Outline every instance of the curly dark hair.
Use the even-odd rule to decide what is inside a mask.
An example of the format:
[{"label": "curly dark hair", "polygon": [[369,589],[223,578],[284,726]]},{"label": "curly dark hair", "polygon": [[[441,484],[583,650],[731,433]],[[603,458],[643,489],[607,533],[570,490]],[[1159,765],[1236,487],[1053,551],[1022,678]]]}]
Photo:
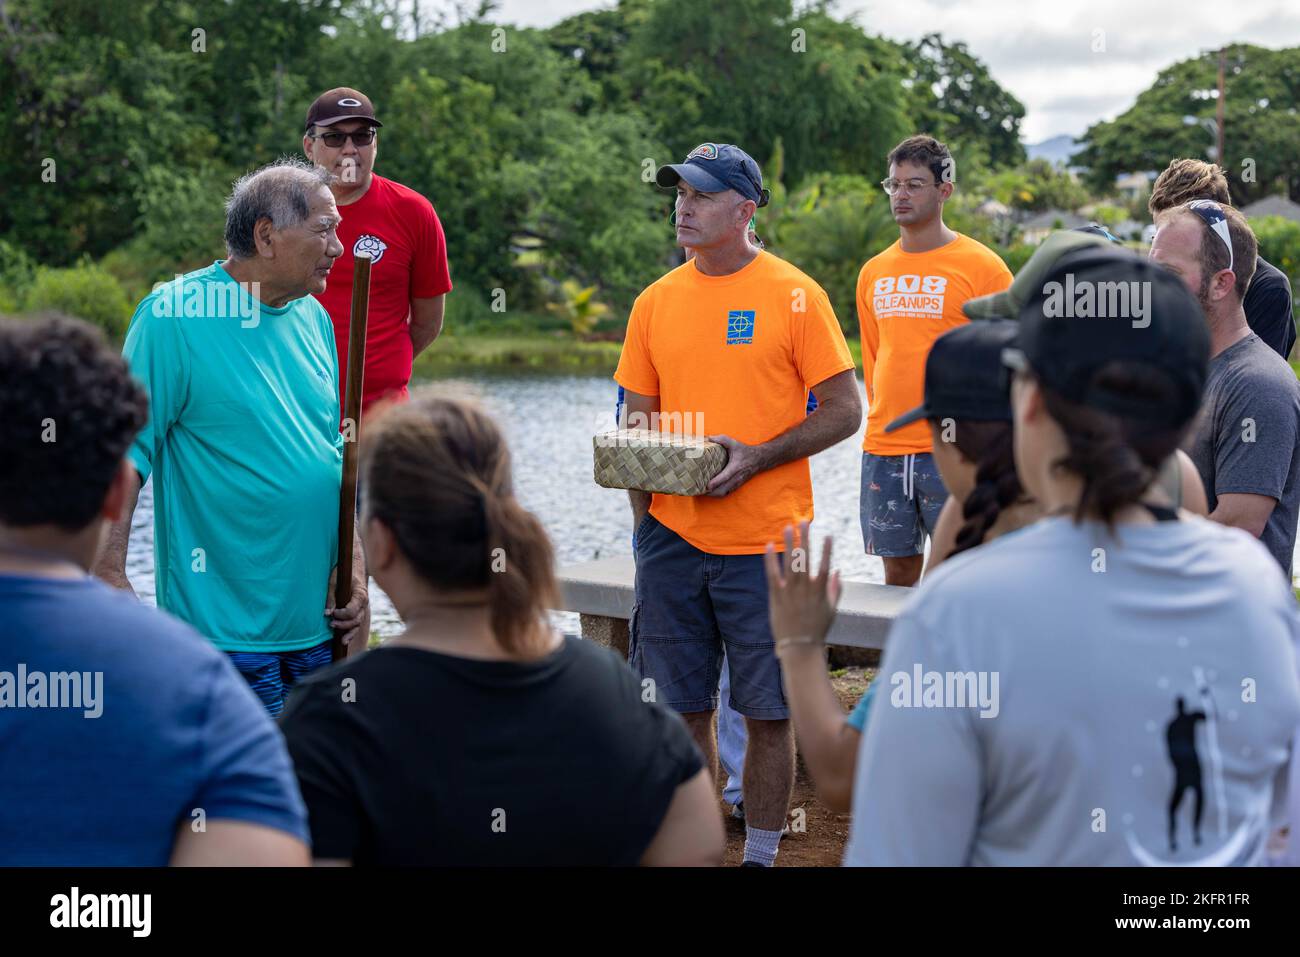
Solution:
[{"label": "curly dark hair", "polygon": [[908,162],[929,168],[934,177],[935,183],[955,180],[952,156],[947,145],[927,134],[916,134],[902,141],[888,154],[887,161],[888,166],[903,162]]},{"label": "curly dark hair", "polygon": [[956,554],[981,545],[1003,511],[1016,503],[1024,493],[1015,468],[1012,422],[992,420],[961,420],[955,435],[955,444],[965,457],[976,463],[975,484],[963,505],[963,525],[957,534],[952,554]]},{"label": "curly dark hair", "polygon": [[0,319],[0,479],[0,522],[13,528],[51,524],[70,532],[83,529],[96,517],[126,451],[148,418],[148,395],[130,375],[126,362],[108,346],[101,332],[86,323],[60,315],[48,314],[29,319]]}]

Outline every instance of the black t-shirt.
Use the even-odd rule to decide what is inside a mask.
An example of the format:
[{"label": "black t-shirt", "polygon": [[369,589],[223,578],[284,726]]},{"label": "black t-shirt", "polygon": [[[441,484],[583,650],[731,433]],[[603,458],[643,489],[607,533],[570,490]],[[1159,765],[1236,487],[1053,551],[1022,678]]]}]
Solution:
[{"label": "black t-shirt", "polygon": [[314,857],[351,859],[357,865],[636,865],[657,832],[677,787],[701,771],[702,760],[682,719],[661,705],[642,702],[641,686],[628,665],[606,647],[568,637],[558,651],[534,663],[472,660],[409,647],[383,647],[310,676],[291,696],[280,721],[308,809]]},{"label": "black t-shirt", "polygon": [[1298,336],[1292,311],[1292,295],[1289,280],[1286,274],[1267,262],[1261,257],[1257,257],[1256,270],[1243,302],[1243,307],[1250,329],[1283,358],[1288,358]]}]

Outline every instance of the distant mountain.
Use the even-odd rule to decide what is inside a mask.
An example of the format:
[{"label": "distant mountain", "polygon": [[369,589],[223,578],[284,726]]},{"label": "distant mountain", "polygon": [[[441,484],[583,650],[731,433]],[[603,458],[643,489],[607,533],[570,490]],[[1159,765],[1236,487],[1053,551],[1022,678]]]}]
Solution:
[{"label": "distant mountain", "polygon": [[1062,134],[1035,144],[1026,144],[1025,149],[1030,159],[1046,159],[1054,164],[1068,162],[1070,156],[1082,149],[1083,144],[1069,135]]}]

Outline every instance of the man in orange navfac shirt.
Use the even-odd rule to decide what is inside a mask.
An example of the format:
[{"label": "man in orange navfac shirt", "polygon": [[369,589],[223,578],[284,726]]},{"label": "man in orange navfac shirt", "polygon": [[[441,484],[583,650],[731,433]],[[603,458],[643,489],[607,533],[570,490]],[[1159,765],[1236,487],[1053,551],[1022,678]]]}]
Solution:
[{"label": "man in orange navfac shirt", "polygon": [[[656,183],[676,190],[677,241],[696,255],[644,290],[633,307],[615,379],[624,387],[628,421],[638,415],[663,430],[701,433],[726,447],[729,461],[701,496],[688,497],[630,491],[635,530],[636,604],[630,631],[630,661],[642,677],[652,679],[657,700],[682,713],[710,769],[716,770],[717,746],[712,726],[724,646],[731,679],[730,706],[745,717],[748,734],[743,776],[746,830],[745,863],[771,866],[785,822],[794,774],[793,735],[770,627],[763,552],[770,541],[782,550],[784,527],[813,517],[809,456],[854,434],[862,421],[852,359],[826,293],[807,275],[748,241],[748,226],[756,208],[767,201],[759,167],[741,148],[706,142],[691,152],[684,163],[659,168]],[[818,398],[818,409],[806,414],[809,390]]]},{"label": "man in orange navfac shirt", "polygon": [[933,460],[930,427],[922,420],[886,435],[885,425],[923,402],[924,367],[930,348],[941,334],[967,321],[961,307],[966,300],[1005,290],[1014,278],[1002,260],[986,246],[945,226],[942,216],[943,203],[954,193],[955,165],[946,146],[929,135],[913,135],[888,154],[889,175],[881,184],[890,196],[893,215],[900,228],[900,239],[863,265],[856,289],[868,410],[863,459],[860,514],[866,553],[883,557],[886,584],[913,586],[921,576],[925,536],[932,533],[947,494]]}]

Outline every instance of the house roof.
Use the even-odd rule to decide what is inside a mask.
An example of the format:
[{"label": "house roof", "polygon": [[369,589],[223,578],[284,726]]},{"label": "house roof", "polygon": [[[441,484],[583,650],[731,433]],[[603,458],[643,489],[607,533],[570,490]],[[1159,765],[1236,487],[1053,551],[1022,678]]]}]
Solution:
[{"label": "house roof", "polygon": [[1300,205],[1281,195],[1272,195],[1243,207],[1240,211],[1249,218],[1268,216],[1278,216],[1295,221],[1300,221]]},{"label": "house roof", "polygon": [[1089,224],[1088,220],[1072,212],[1058,209],[1049,209],[1031,216],[1020,224],[1022,229],[1051,229],[1055,228],[1072,229]]},{"label": "house roof", "polygon": [[1009,207],[995,199],[988,199],[982,203],[977,207],[976,212],[982,215],[996,217],[1009,215],[1011,211]]}]

